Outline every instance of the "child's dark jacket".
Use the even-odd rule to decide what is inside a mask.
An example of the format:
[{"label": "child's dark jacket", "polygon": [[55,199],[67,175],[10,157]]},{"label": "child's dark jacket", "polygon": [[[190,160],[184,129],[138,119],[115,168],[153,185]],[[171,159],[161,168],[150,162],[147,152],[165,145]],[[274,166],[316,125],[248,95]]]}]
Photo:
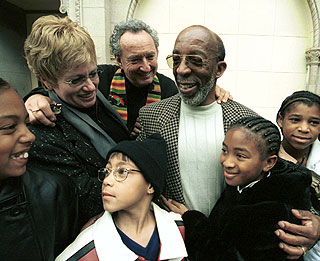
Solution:
[{"label": "child's dark jacket", "polygon": [[273,232],[278,228],[277,222],[281,220],[285,220],[293,223],[300,224],[299,220],[295,218],[291,212],[292,208],[309,210],[311,206],[310,195],[311,174],[309,170],[301,166],[290,163],[279,158],[278,161],[268,177],[264,178],[251,187],[243,189],[242,193],[238,192],[237,188],[228,186],[223,193],[208,218],[198,211],[188,211],[182,216],[185,224],[186,232],[186,244],[188,253],[190,260],[216,260],[222,261],[236,260],[257,261],[266,260],[264,261],[286,260],[286,255],[278,246],[279,240]]},{"label": "child's dark jacket", "polygon": [[77,192],[71,180],[63,175],[56,175],[55,173],[45,172],[29,168],[23,176],[8,178],[2,181],[0,188],[0,260],[10,261],[14,260],[51,261],[74,239],[78,232],[77,222],[78,212],[78,201]]}]

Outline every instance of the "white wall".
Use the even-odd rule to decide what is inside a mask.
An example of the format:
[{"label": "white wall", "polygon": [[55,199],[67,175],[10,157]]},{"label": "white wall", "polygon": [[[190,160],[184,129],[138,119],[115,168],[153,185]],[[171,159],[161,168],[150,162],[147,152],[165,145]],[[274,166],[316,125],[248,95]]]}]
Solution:
[{"label": "white wall", "polygon": [[121,21],[126,19],[126,17],[130,2],[130,0],[81,0],[82,4],[82,25],[87,29],[94,41],[96,46],[97,54],[98,64],[111,63],[111,59],[113,56],[110,51],[109,44],[109,36],[110,36],[115,24],[119,23]]},{"label": "white wall", "polygon": [[[306,74],[305,51],[312,46],[312,23],[310,11],[306,0],[176,0],[141,0],[135,12],[135,18],[143,20],[158,31],[160,40],[159,72],[163,73],[173,78],[170,70],[166,64],[165,57],[172,51],[177,34],[184,28],[190,25],[199,24],[206,26],[221,36],[226,48],[226,60],[228,67],[225,74],[217,83],[224,88],[230,91],[236,100],[246,105],[265,117],[273,121],[282,100],[296,90],[305,89],[306,85]],[[112,1],[116,3],[125,1]],[[113,5],[114,9],[118,5]]]},{"label": "white wall", "polygon": [[82,0],[82,11],[83,9],[82,18],[82,25],[87,29],[94,41],[96,46],[98,63],[105,63],[106,60],[109,59],[109,54],[107,50],[109,46],[107,44],[106,40],[108,32],[108,28],[109,20],[108,21],[110,7],[107,0]]}]

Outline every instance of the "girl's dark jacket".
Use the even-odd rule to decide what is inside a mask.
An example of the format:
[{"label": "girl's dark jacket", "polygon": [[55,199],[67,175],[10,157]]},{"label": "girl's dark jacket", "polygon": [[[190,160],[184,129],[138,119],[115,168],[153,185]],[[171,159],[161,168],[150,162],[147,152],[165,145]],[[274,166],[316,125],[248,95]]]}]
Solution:
[{"label": "girl's dark jacket", "polygon": [[266,260],[264,261],[286,260],[286,253],[281,250],[278,245],[280,241],[277,237],[274,232],[278,227],[277,223],[281,220],[285,220],[293,223],[300,224],[300,222],[291,212],[291,208],[309,210],[311,206],[311,194],[310,190],[311,178],[311,174],[309,170],[302,166],[291,163],[281,159],[278,159],[277,163],[271,171],[271,175],[262,179],[252,187],[244,189],[240,194],[236,187],[228,186],[223,193],[208,218],[198,211],[188,211],[182,216],[183,218],[186,230],[186,246],[190,260],[199,260],[203,261],[210,260],[222,261],[236,260],[257,261]]},{"label": "girl's dark jacket", "polygon": [[0,189],[0,260],[4,260],[9,261],[13,260],[52,261],[68,245],[73,241],[78,232],[77,224],[78,206],[76,189],[71,180],[63,175],[57,175],[46,172],[34,171],[29,168],[25,174],[19,177],[12,177],[1,182]]}]

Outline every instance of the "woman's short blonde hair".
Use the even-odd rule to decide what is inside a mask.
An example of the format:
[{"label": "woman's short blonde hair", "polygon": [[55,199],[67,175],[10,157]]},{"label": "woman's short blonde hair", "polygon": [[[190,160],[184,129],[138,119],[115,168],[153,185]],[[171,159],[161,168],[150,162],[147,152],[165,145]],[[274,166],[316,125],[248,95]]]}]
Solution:
[{"label": "woman's short blonde hair", "polygon": [[41,17],[34,22],[30,35],[27,38],[24,45],[24,51],[29,69],[39,78],[47,81],[52,84],[56,84],[58,78],[62,76],[65,72],[83,65],[91,63],[97,63],[95,47],[94,43],[88,32],[82,27],[67,17],[62,18],[56,16],[51,15]]}]

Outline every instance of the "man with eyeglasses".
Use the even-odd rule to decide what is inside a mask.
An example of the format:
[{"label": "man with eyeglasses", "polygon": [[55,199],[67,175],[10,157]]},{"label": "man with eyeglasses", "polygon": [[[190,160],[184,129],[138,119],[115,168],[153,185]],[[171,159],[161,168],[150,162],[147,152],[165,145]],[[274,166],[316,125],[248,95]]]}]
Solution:
[{"label": "man with eyeglasses", "polygon": [[[139,113],[141,132],[137,139],[143,140],[153,133],[160,133],[166,141],[169,161],[167,183],[165,197],[177,201],[186,205],[188,209],[194,209],[208,215],[219,198],[224,187],[223,171],[219,161],[225,133],[232,122],[244,117],[258,115],[248,108],[234,101],[229,101],[220,105],[217,104],[215,94],[216,82],[223,74],[227,66],[224,60],[225,50],[221,38],[204,26],[195,25],[182,30],[178,36],[175,43],[173,53],[167,57],[168,64],[173,70],[179,94],[159,102],[148,105],[142,108]],[[279,238],[288,244],[283,243],[279,244],[292,258],[296,258],[303,254],[302,249],[311,247],[320,232],[320,220],[309,212],[303,216],[296,215],[300,219],[307,219],[309,223],[303,226],[297,226],[288,222],[280,222],[282,230],[275,231]],[[292,232],[292,234],[285,233],[284,230]],[[311,231],[311,227],[316,230]]]},{"label": "man with eyeglasses", "polygon": [[179,93],[158,103],[145,106],[140,111],[139,116],[141,123],[142,131],[138,137],[140,141],[154,132],[160,132],[167,142],[170,161],[166,194],[168,198],[184,203],[191,209],[196,209],[208,215],[219,197],[224,187],[224,180],[219,160],[224,134],[232,121],[245,116],[252,116],[257,114],[243,105],[233,101],[229,101],[220,105],[216,103],[215,90],[216,82],[223,74],[227,66],[224,60],[225,54],[223,43],[219,36],[202,26],[192,26],[182,31],[178,36],[172,54],[167,56],[167,61],[174,74]]},{"label": "man with eyeglasses", "polygon": [[[101,92],[108,100],[126,123],[130,132],[134,130],[139,133],[138,128],[134,128],[137,118],[139,110],[144,105],[167,98],[177,93],[177,88],[174,81],[164,75],[157,72],[158,66],[158,52],[159,40],[156,31],[142,21],[136,19],[132,19],[127,21],[121,22],[115,26],[110,39],[110,47],[118,65],[100,65],[99,68],[103,70],[99,77],[100,79],[98,87]],[[39,121],[46,125],[54,126],[55,117],[50,110],[46,99],[38,96],[32,97],[27,100],[26,105],[29,113],[31,122]],[[217,94],[219,101],[226,101],[229,96],[229,92],[225,92],[223,89],[217,88]],[[33,111],[38,111],[38,114],[30,113]],[[38,89],[31,93],[39,93]],[[132,132],[133,138],[137,134]]]}]

